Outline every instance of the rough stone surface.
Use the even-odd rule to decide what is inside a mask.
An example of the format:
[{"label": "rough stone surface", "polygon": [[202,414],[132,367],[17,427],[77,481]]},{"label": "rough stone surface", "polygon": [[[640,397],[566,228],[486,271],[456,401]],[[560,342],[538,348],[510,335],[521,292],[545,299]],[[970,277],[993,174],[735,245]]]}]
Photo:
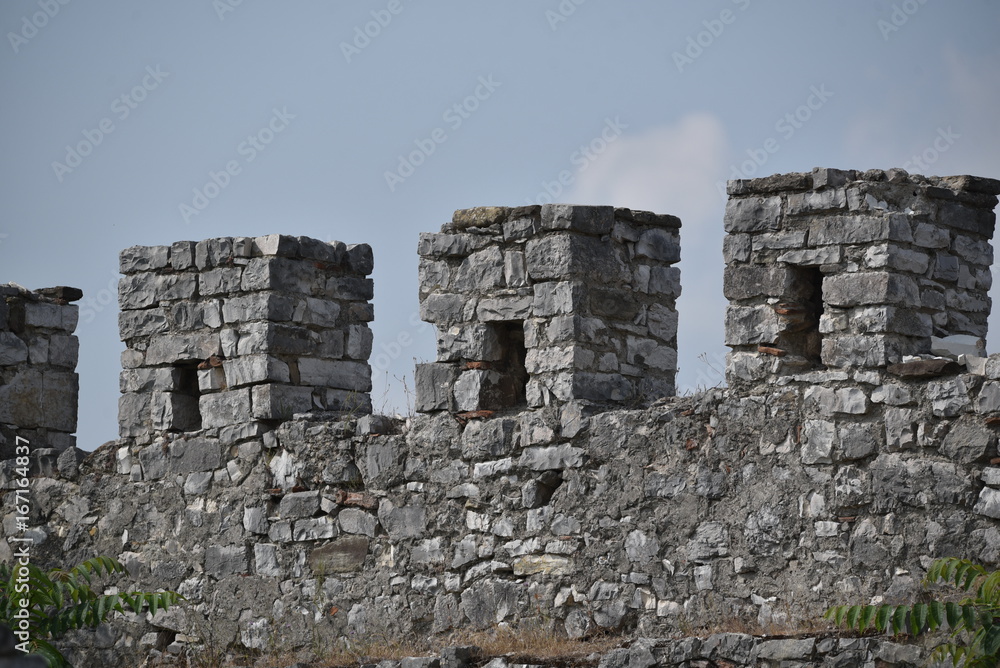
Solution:
[{"label": "rough stone surface", "polygon": [[[995,568],[1000,563],[1000,478],[993,424],[1000,356],[985,358],[976,372],[934,376],[888,375],[887,365],[919,350],[929,316],[936,336],[975,332],[947,331],[960,315],[979,324],[979,289],[948,284],[953,261],[932,256],[944,250],[974,274],[988,254],[988,221],[1000,182],[830,170],[730,183],[730,262],[785,267],[759,277],[766,289],[746,285],[756,271],[732,273],[733,306],[745,331],[734,338],[729,388],[675,398],[671,333],[675,284],[668,258],[677,221],[651,214],[604,207],[471,210],[456,216],[440,235],[424,235],[421,261],[449,264],[421,294],[425,312],[440,314],[438,361],[424,382],[432,407],[406,420],[361,419],[365,411],[321,411],[365,391],[302,383],[302,359],[357,363],[352,377],[367,374],[366,345],[347,342],[371,318],[370,254],[341,245],[277,235],[131,249],[123,255],[125,312],[150,311],[129,320],[120,402],[121,437],[73,467],[53,446],[31,455],[33,560],[41,566],[76,563],[95,554],[115,555],[128,565],[135,587],[175,589],[186,596],[184,615],[126,616],[112,620],[98,640],[80,640],[79,665],[119,665],[153,644],[141,639],[173,637],[176,651],[199,645],[262,650],[280,618],[281,642],[290,652],[313,648],[325,638],[389,638],[540,623],[574,637],[622,632],[631,641],[597,659],[601,665],[915,665],[920,650],[878,638],[756,638],[741,633],[675,638],[684,629],[726,623],[761,627],[794,626],[816,619],[831,602],[905,601],[934,557],[962,554]],[[457,412],[458,397],[519,396],[504,379],[524,382],[524,399],[495,411]],[[185,392],[217,398],[194,431],[180,419]],[[834,298],[819,311],[807,287],[825,295],[826,281],[856,273],[875,299],[833,280]],[[0,285],[10,332],[20,336],[25,321],[10,298],[22,294]],[[407,659],[407,666],[473,662],[471,653]],[[482,314],[519,313],[530,294],[531,315],[515,326]],[[13,508],[16,459],[0,469]],[[3,376],[4,387],[27,387],[28,367]],[[308,368],[313,383],[337,376],[339,365]],[[524,253],[525,273],[509,270],[508,253]],[[918,286],[919,306],[890,299]],[[31,322],[55,324],[51,309],[38,309]],[[16,517],[4,517],[2,537],[16,537]],[[919,252],[928,254],[927,274],[915,278]],[[441,287],[454,279],[472,286],[466,293]],[[613,404],[667,394],[650,405]],[[455,395],[462,378],[479,379]]]}]

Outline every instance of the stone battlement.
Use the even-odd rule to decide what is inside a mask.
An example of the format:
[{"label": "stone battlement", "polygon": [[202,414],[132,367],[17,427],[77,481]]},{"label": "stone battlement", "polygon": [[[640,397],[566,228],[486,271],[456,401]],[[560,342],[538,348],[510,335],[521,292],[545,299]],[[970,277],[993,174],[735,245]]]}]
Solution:
[{"label": "stone battlement", "polygon": [[[726,620],[770,630],[814,619],[832,602],[911,601],[932,558],[959,555],[1000,567],[1000,356],[954,355],[953,336],[985,337],[998,180],[820,169],[732,183],[725,218],[727,387],[684,397],[674,396],[680,220],[672,216],[597,206],[485,207],[458,211],[439,233],[420,235],[420,314],[437,328],[437,360],[417,368],[416,414],[405,420],[370,415],[372,249],[281,235],[225,238],[122,251],[120,293],[123,358],[120,437],[83,461],[38,467],[34,560],[63,564],[106,553],[121,558],[141,587],[177,589],[188,603],[151,618],[118,619],[95,645],[83,640],[75,656],[116,666],[127,657],[207,645],[264,650],[277,636],[288,649],[305,651],[346,637],[379,638],[523,624],[540,626],[578,638],[601,630],[659,638]],[[0,444],[26,434],[46,445],[40,462],[71,446],[76,414],[45,414],[54,406],[76,406],[74,311],[67,288],[34,293],[0,286]],[[807,640],[756,642],[737,633],[677,649],[646,643],[663,655],[776,665],[782,660],[813,661],[830,652],[912,666],[921,653],[893,645]],[[8,499],[15,481],[8,461],[0,471]],[[607,656],[624,661],[645,644]],[[15,534],[7,515],[2,535]]]}]

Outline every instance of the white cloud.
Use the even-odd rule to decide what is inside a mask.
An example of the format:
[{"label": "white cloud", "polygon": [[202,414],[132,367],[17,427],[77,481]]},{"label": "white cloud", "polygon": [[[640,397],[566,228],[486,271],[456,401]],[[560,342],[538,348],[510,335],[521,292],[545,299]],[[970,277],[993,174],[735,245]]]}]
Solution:
[{"label": "white cloud", "polygon": [[721,254],[724,204],[716,188],[716,182],[725,176],[729,149],[723,124],[713,114],[698,113],[685,116],[673,124],[657,127],[635,135],[625,134],[609,144],[607,150],[576,177],[572,191],[567,194],[565,201],[607,204],[676,215],[682,219],[681,240],[682,296],[678,302],[679,320],[679,390],[719,384],[723,380],[718,372],[724,367],[723,324],[725,301],[722,295],[723,262]]},{"label": "white cloud", "polygon": [[567,201],[579,201],[624,206],[697,219],[703,217],[717,206],[719,197],[714,185],[719,173],[723,172],[727,149],[724,128],[716,116],[706,113],[686,115],[673,125],[659,126],[637,135],[625,134],[608,144],[607,150],[578,174]]}]

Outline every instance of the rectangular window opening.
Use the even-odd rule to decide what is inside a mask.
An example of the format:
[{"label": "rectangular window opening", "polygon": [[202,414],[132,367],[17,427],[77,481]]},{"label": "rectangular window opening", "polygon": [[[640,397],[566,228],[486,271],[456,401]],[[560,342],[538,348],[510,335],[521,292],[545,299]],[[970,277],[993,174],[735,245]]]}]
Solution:
[{"label": "rectangular window opening", "polygon": [[523,321],[505,321],[492,323],[500,346],[501,358],[495,363],[494,368],[501,376],[496,389],[495,403],[499,409],[509,409],[526,406],[526,387],[528,379],[528,373],[526,369],[526,352]]},{"label": "rectangular window opening", "polygon": [[199,431],[202,427],[202,418],[200,412],[200,390],[198,376],[198,365],[201,360],[186,360],[173,363],[176,373],[174,380],[175,408],[174,423],[174,428],[180,431],[188,432]]},{"label": "rectangular window opening", "polygon": [[790,354],[804,359],[812,364],[821,365],[822,336],[819,329],[820,319],[824,310],[822,290],[823,275],[818,267],[791,267],[794,274],[794,291],[777,304],[776,310],[782,322],[783,327],[777,343],[778,347]]}]

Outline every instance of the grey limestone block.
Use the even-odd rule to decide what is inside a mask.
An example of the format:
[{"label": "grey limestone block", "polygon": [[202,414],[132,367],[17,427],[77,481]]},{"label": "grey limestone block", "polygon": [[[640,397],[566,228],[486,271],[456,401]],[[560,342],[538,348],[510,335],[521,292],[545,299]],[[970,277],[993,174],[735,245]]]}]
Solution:
[{"label": "grey limestone block", "polygon": [[193,273],[176,273],[178,274],[161,275],[156,277],[154,284],[157,300],[167,300],[192,299],[198,295],[198,275]]},{"label": "grey limestone block", "polygon": [[352,272],[361,276],[366,276],[371,274],[374,269],[374,260],[372,248],[369,244],[363,243],[347,245],[346,250],[348,264]]},{"label": "grey limestone block", "polygon": [[348,534],[359,534],[374,538],[378,527],[378,520],[374,515],[357,508],[345,508],[338,513],[337,519],[341,532]]},{"label": "grey limestone block", "polygon": [[[306,297],[297,302],[296,308],[292,320],[298,324],[314,325],[330,328],[340,328],[339,317],[342,311],[341,304],[331,299]],[[336,297],[335,291],[331,296]]]},{"label": "grey limestone block", "polygon": [[500,249],[495,246],[491,246],[471,254],[464,259],[452,276],[451,289],[460,292],[488,292],[494,289],[505,286],[504,258]]},{"label": "grey limestone block", "polygon": [[678,235],[661,228],[653,228],[644,231],[640,234],[635,246],[636,256],[643,257],[665,263],[677,263],[680,259],[680,243]]},{"label": "grey limestone block", "polygon": [[313,387],[272,384],[256,385],[246,389],[251,392],[252,404],[252,417],[256,419],[269,420],[288,420],[296,413],[308,412],[314,408]]},{"label": "grey limestone block", "polygon": [[781,329],[778,317],[773,308],[769,305],[743,306],[729,305],[726,310],[725,323],[725,345],[730,346],[757,344],[767,344],[776,342]]},{"label": "grey limestone block", "polygon": [[252,251],[255,256],[271,256],[294,257],[298,256],[299,252],[299,243],[297,238],[293,236],[278,234],[272,234],[264,236],[254,237],[252,243]]},{"label": "grey limestone block", "polygon": [[213,355],[221,353],[219,334],[215,332],[198,332],[187,334],[168,334],[152,337],[145,355],[145,365],[150,366],[172,364],[179,361],[198,360],[203,360]]},{"label": "grey limestone block", "polygon": [[398,506],[386,498],[379,504],[378,511],[379,522],[393,540],[399,540],[407,538],[416,538],[422,536],[426,530],[427,522],[427,515],[426,508],[417,502],[406,505]]},{"label": "grey limestone block", "polygon": [[227,237],[202,240],[196,243],[194,261],[197,268],[202,270],[225,265],[231,262],[233,255],[233,242],[232,238]]},{"label": "grey limestone block", "polygon": [[541,208],[541,229],[546,230],[569,230],[594,235],[602,235],[610,232],[614,223],[614,208],[609,206],[593,206],[558,204],[544,204]]},{"label": "grey limestone block", "polygon": [[73,332],[77,324],[79,307],[75,304],[63,305],[40,301],[38,302],[25,302],[24,307],[25,324],[29,327],[35,327]]},{"label": "grey limestone block", "polygon": [[532,313],[534,297],[530,289],[525,288],[518,291],[514,294],[480,298],[476,310],[476,317],[481,322],[504,321],[522,321],[528,318]]},{"label": "grey limestone block", "polygon": [[863,215],[851,215],[825,216],[814,219],[809,228],[809,244],[817,246],[836,244],[852,244],[882,241],[890,241],[913,242],[910,224],[905,214],[890,214],[890,215],[875,217]]},{"label": "grey limestone block", "polygon": [[781,197],[747,197],[745,198],[730,198],[727,202],[724,218],[724,228],[727,233],[740,232],[756,232],[780,229]]},{"label": "grey limestone block", "polygon": [[792,230],[787,230],[768,232],[753,235],[751,243],[753,252],[757,253],[764,250],[775,250],[800,249],[805,245],[807,237],[807,232],[803,230],[790,229]]},{"label": "grey limestone block", "polygon": [[880,306],[855,307],[850,313],[850,323],[853,330],[858,333],[882,333],[891,332],[916,337],[930,337],[933,333],[933,322],[930,315],[918,312],[907,306]]},{"label": "grey limestone block", "polygon": [[309,295],[320,294],[325,288],[325,277],[315,265],[291,258],[283,257],[266,256],[252,258],[242,273],[240,289],[246,292],[269,290]]},{"label": "grey limestone block", "polygon": [[846,191],[842,188],[828,188],[821,190],[787,194],[785,214],[791,216],[810,214],[826,211],[842,210],[847,208]]},{"label": "grey limestone block", "polygon": [[[930,265],[930,255],[923,252],[905,249],[896,244],[886,243],[868,247],[864,257],[866,266],[874,269],[887,267],[891,269],[922,275],[926,273]],[[956,260],[954,272],[957,279],[957,262]]]},{"label": "grey limestone block", "polygon": [[323,294],[331,298],[352,301],[364,301],[371,300],[374,296],[374,284],[372,279],[352,276],[331,276],[326,281]]},{"label": "grey limestone block", "polygon": [[194,267],[194,260],[196,243],[192,241],[179,241],[172,244],[170,248],[169,257],[170,267],[175,270],[182,270]]},{"label": "grey limestone block", "polygon": [[312,354],[335,358],[341,357],[343,350],[343,332],[327,330],[321,336],[318,332],[302,327],[265,321],[250,323],[240,329],[237,350],[238,356],[261,354],[290,355],[303,355]]},{"label": "grey limestone block", "polygon": [[937,219],[942,224],[962,231],[976,234],[986,238],[992,237],[995,225],[995,213],[990,209],[974,207],[960,202],[950,202],[940,201],[938,205],[938,214]]},{"label": "grey limestone block", "polygon": [[251,399],[250,388],[241,388],[201,395],[198,401],[202,424],[204,428],[220,427],[239,424],[249,421],[254,417],[263,417],[251,413]]},{"label": "grey limestone block", "polygon": [[150,392],[154,390],[167,391],[175,389],[179,381],[179,368],[143,368],[124,368],[120,374],[120,389],[122,393]]},{"label": "grey limestone block", "polygon": [[372,389],[371,369],[367,362],[340,360],[328,360],[303,357],[299,359],[297,365],[300,382],[304,384],[319,387],[328,387],[358,392],[368,392]]},{"label": "grey limestone block", "polygon": [[165,310],[168,329],[172,331],[182,331],[201,330],[219,328],[222,324],[222,318],[219,300],[212,299],[197,301],[181,301],[173,303]]},{"label": "grey limestone block", "polygon": [[829,335],[823,338],[821,356],[823,364],[833,367],[882,367],[901,361],[903,356],[923,352],[929,347],[929,339],[922,339],[894,334],[869,334],[849,335]]},{"label": "grey limestone block", "polygon": [[236,267],[222,267],[202,272],[199,279],[199,296],[207,296],[228,294],[241,291],[242,267]]},{"label": "grey limestone block", "polygon": [[[223,447],[217,440],[206,438],[195,437],[178,439],[169,444],[169,457],[166,464],[168,472],[179,474],[212,471],[222,467],[224,463]],[[154,443],[153,448],[162,447]]]},{"label": "grey limestone block", "polygon": [[601,373],[579,372],[572,376],[572,398],[599,403],[620,402],[627,401],[634,396],[634,389],[631,383],[619,373]]},{"label": "grey limestone block", "polygon": [[157,275],[149,272],[123,276],[119,281],[118,294],[119,305],[122,310],[147,308],[156,304],[159,299],[156,286]]},{"label": "grey limestone block", "polygon": [[227,359],[223,363],[226,384],[233,389],[247,385],[269,382],[290,383],[290,373],[288,364],[282,360],[268,354],[259,354]]},{"label": "grey limestone block", "polygon": [[483,248],[490,242],[488,238],[477,235],[467,234],[420,233],[418,244],[418,256],[430,258],[465,257]]},{"label": "grey limestone block", "polygon": [[[994,254],[991,243],[987,240],[978,238],[964,234],[956,233],[951,246],[953,252],[969,263],[984,266],[992,266]],[[944,231],[945,245],[941,247],[947,247],[947,231]]]},{"label": "grey limestone block", "polygon": [[881,272],[858,272],[854,273],[825,276],[823,282],[823,298],[825,302],[835,306],[852,306],[862,304],[891,304],[912,305],[918,303],[920,293],[916,281],[910,276]]},{"label": "grey limestone block", "polygon": [[631,272],[616,254],[613,245],[605,242],[599,238],[568,232],[555,232],[531,239],[526,244],[525,253],[528,275],[532,281],[564,280],[574,278],[596,280],[602,283],[631,280]]},{"label": "grey limestone block", "polygon": [[373,347],[373,332],[366,324],[354,324],[347,327],[345,343],[345,356],[348,358],[363,361],[368,360],[371,355]]},{"label": "grey limestone block", "polygon": [[0,331],[0,366],[14,366],[28,361],[28,346],[23,339],[12,332],[8,331]]},{"label": "grey limestone block", "polygon": [[483,323],[474,323],[465,325],[457,325],[447,328],[439,328],[437,335],[437,352],[438,360],[444,362],[461,360],[482,361],[497,361],[501,359],[504,352],[500,342],[496,327]]},{"label": "grey limestone block", "polygon": [[42,366],[38,367],[22,367],[4,384],[0,386],[0,423],[16,425],[21,429],[36,428],[46,428],[71,433],[76,431],[79,382],[77,374],[67,370]]},{"label": "grey limestone block", "polygon": [[245,546],[208,546],[205,551],[205,561],[204,565],[205,573],[217,579],[221,579],[227,576],[248,573],[249,569],[248,555]]},{"label": "grey limestone block", "polygon": [[537,317],[544,317],[556,315],[568,315],[578,311],[584,294],[582,284],[572,281],[536,283],[533,287],[533,295],[532,314]]},{"label": "grey limestone block", "polygon": [[427,322],[438,324],[452,324],[468,322],[474,319],[476,310],[477,300],[464,295],[444,293],[435,293],[427,296],[420,304],[420,318]]},{"label": "grey limestone block", "polygon": [[134,246],[123,250],[119,254],[119,271],[124,274],[130,274],[160,269],[168,266],[170,248],[165,246]]},{"label": "grey limestone block", "polygon": [[161,308],[150,308],[138,310],[123,310],[119,312],[119,333],[122,341],[127,341],[131,339],[165,333],[169,328],[165,310]]},{"label": "grey limestone block", "polygon": [[732,300],[743,300],[760,296],[783,297],[791,298],[797,290],[797,275],[794,270],[788,267],[779,265],[736,264],[724,268],[723,290],[725,298]]},{"label": "grey limestone block", "polygon": [[799,266],[819,266],[833,264],[839,264],[842,260],[842,250],[840,246],[828,246],[812,249],[790,250],[781,254],[777,257],[777,261]]},{"label": "grey limestone block", "polygon": [[224,299],[222,305],[222,313],[225,323],[239,323],[263,320],[278,322],[286,322],[292,320],[296,302],[292,297],[276,293],[266,292],[233,297]]},{"label": "grey limestone block", "polygon": [[284,495],[279,504],[278,512],[282,518],[307,518],[316,515],[320,510],[320,505],[321,495],[320,491],[307,491],[303,492],[295,492]]}]

